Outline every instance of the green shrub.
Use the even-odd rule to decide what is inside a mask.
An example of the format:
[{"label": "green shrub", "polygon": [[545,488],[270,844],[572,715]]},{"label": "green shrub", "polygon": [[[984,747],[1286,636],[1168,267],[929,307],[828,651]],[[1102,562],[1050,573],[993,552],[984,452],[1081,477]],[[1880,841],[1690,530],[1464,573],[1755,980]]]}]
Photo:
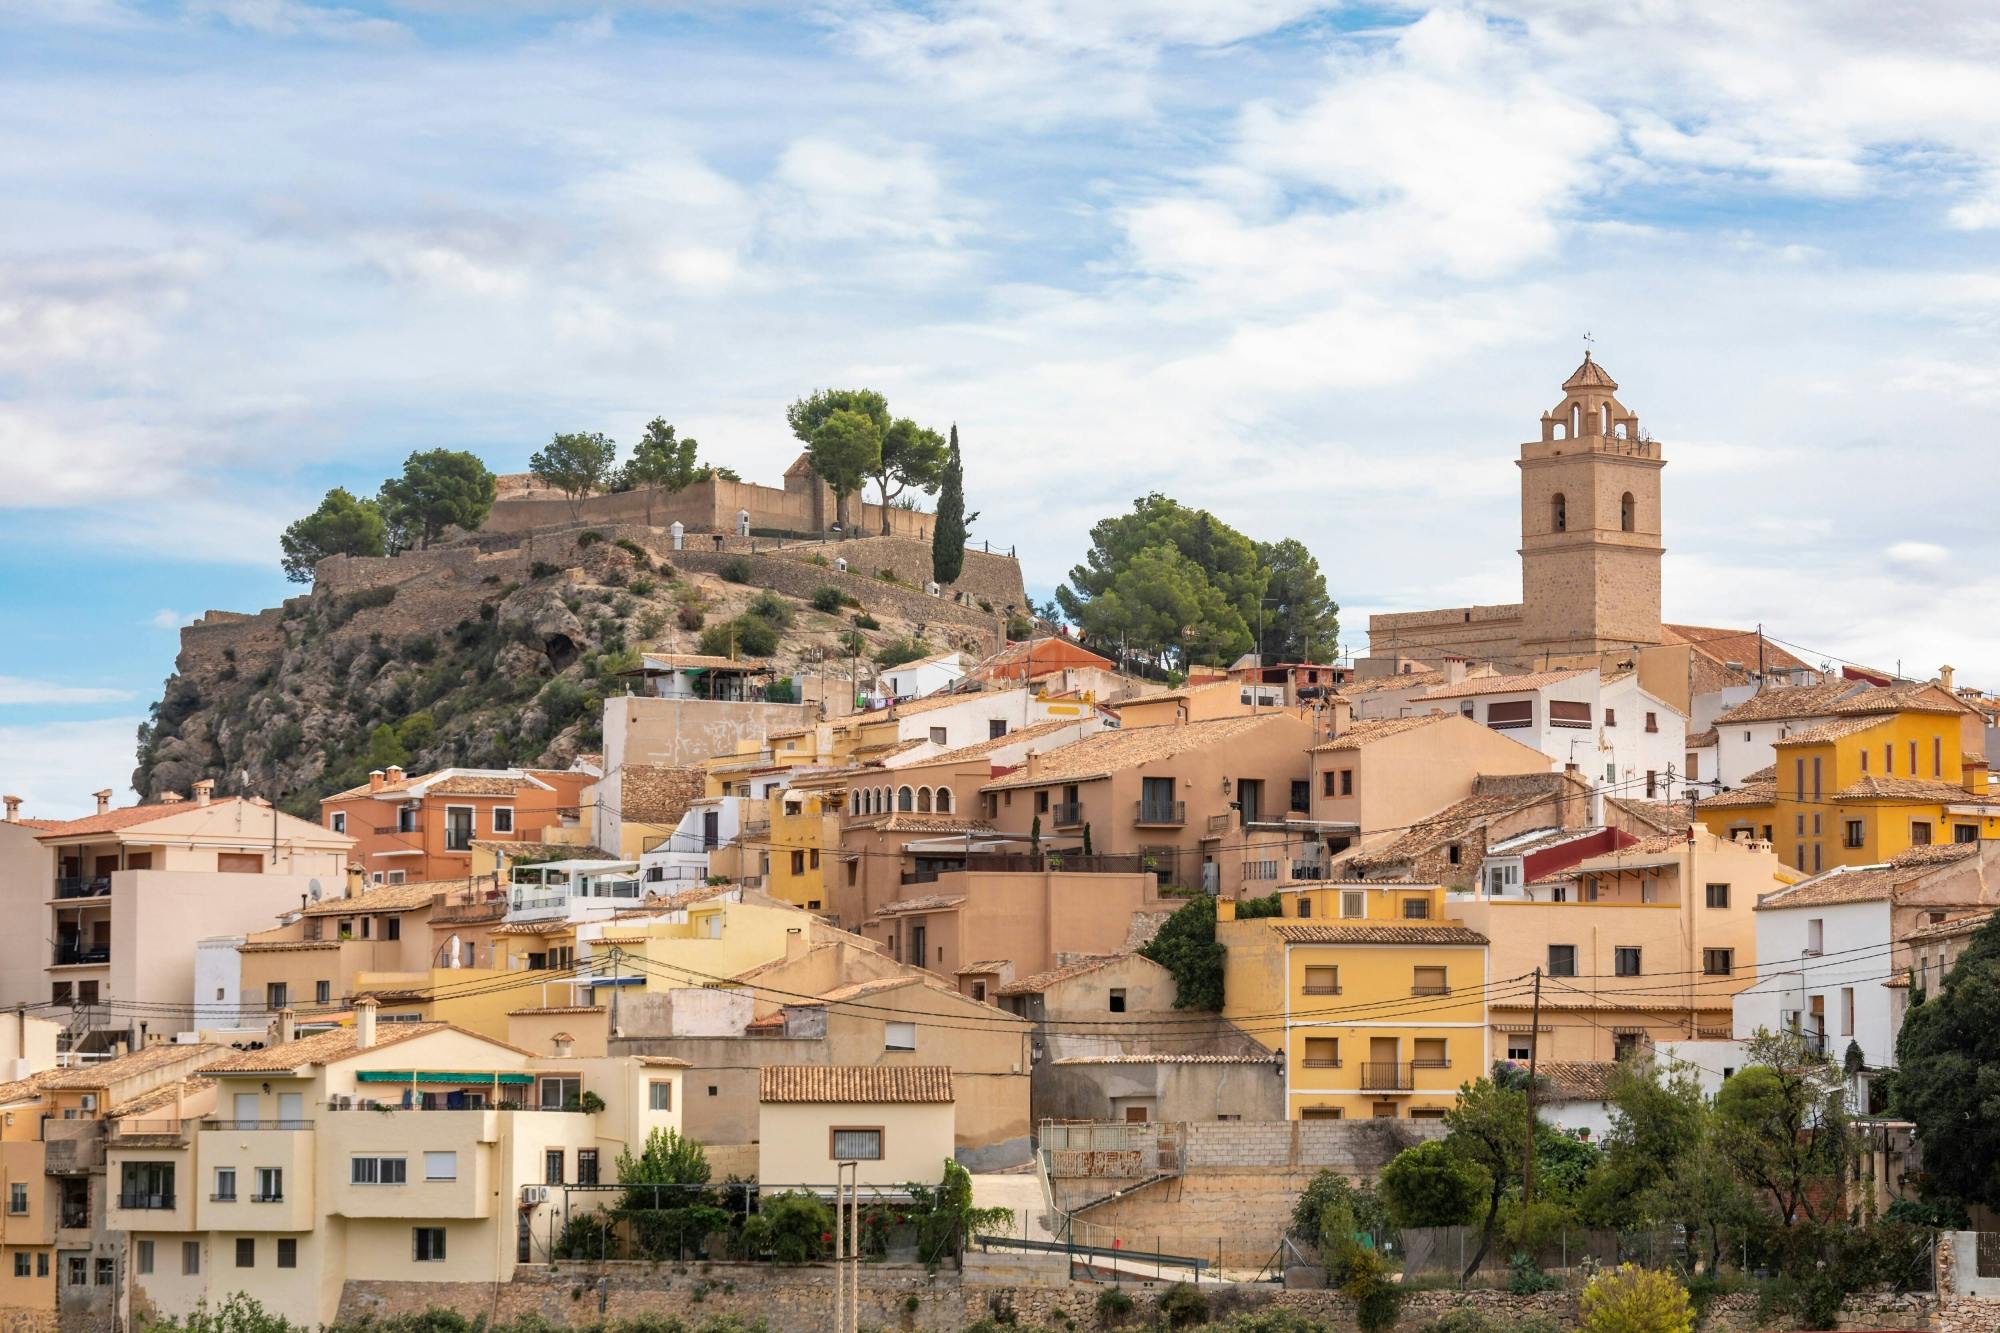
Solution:
[{"label": "green shrub", "polygon": [[1118,1287],[1109,1287],[1100,1292],[1096,1301],[1096,1310],[1100,1323],[1107,1328],[1123,1322],[1132,1312],[1134,1304],[1132,1297]]},{"label": "green shrub", "polygon": [[697,603],[689,602],[681,604],[676,613],[676,622],[683,631],[693,631],[702,629],[705,623],[705,610]]},{"label": "green shrub", "polygon": [[874,655],[874,660],[883,668],[891,668],[928,656],[933,650],[924,639],[911,637],[893,640],[879,647]]},{"label": "green shrub", "polygon": [[629,586],[633,594],[639,597],[649,597],[656,591],[657,585],[655,580],[649,576],[640,576],[632,579]]},{"label": "green shrub", "polygon": [[1594,1278],[1583,1293],[1579,1305],[1579,1333],[1692,1333],[1694,1318],[1687,1292],[1673,1275],[1662,1271],[1641,1269],[1628,1264]]},{"label": "green shrub", "polygon": [[1532,1254],[1525,1252],[1518,1252],[1511,1256],[1508,1263],[1509,1270],[1508,1291],[1516,1295],[1530,1295],[1561,1288],[1561,1279],[1540,1270]]},{"label": "green shrub", "polygon": [[744,615],[709,627],[703,631],[699,644],[701,653],[717,656],[766,657],[776,652],[779,641],[779,631],[769,621],[754,615]]},{"label": "green shrub", "polygon": [[[1378,1252],[1348,1242],[1339,1258],[1344,1277],[1338,1289],[1354,1303],[1356,1322],[1364,1333],[1383,1333],[1396,1323],[1406,1293],[1389,1275],[1387,1263]],[[1329,1263],[1330,1277],[1335,1265]]]},{"label": "green shrub", "polygon": [[810,598],[810,604],[817,610],[830,614],[839,612],[846,604],[846,596],[840,589],[831,585],[822,585],[814,590]]},{"label": "green shrub", "polygon": [[1006,628],[1006,636],[1009,640],[1018,641],[1033,638],[1035,633],[1035,624],[1028,618],[1017,613],[1010,616]]},{"label": "green shrub", "polygon": [[779,630],[789,628],[793,622],[794,614],[790,603],[780,595],[770,590],[765,590],[752,599],[745,608],[746,614],[763,619]]},{"label": "green shrub", "polygon": [[786,677],[769,681],[765,687],[765,698],[767,702],[782,703],[795,703],[799,701],[793,678]]},{"label": "green shrub", "polygon": [[778,1262],[789,1264],[811,1263],[823,1257],[830,1247],[824,1238],[833,1231],[833,1217],[829,1208],[814,1196],[797,1192],[787,1192],[765,1200],[759,1212],[746,1218],[741,1234],[741,1246],[750,1257],[768,1254]]},{"label": "green shrub", "polygon": [[1169,1329],[1187,1328],[1205,1322],[1209,1313],[1209,1301],[1198,1287],[1187,1283],[1176,1283],[1157,1301],[1157,1311]]},{"label": "green shrub", "polygon": [[754,572],[751,563],[742,557],[737,557],[723,563],[719,571],[720,576],[727,581],[742,584],[748,584],[752,582]]},{"label": "green shrub", "polygon": [[614,545],[630,554],[642,566],[650,566],[650,557],[644,548],[631,538],[620,538],[615,541]]},{"label": "green shrub", "polygon": [[586,548],[605,540],[604,534],[597,530],[583,530],[575,539],[575,544],[579,549]]},{"label": "green shrub", "polygon": [[554,575],[560,572],[560,568],[556,565],[543,561],[537,560],[532,563],[530,570],[530,578],[537,581]]},{"label": "green shrub", "polygon": [[879,622],[871,615],[863,611],[855,614],[852,618],[852,622],[857,629],[864,630],[876,630],[880,628]]},{"label": "green shrub", "polygon": [[896,570],[892,567],[883,567],[877,569],[876,578],[881,581],[892,583],[897,583],[901,581]]}]

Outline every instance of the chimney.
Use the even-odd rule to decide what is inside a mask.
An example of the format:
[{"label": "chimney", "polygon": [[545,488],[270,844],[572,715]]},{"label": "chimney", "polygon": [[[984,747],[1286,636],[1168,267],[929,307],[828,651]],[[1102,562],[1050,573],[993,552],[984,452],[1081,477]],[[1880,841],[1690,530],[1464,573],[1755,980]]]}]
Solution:
[{"label": "chimney", "polygon": [[5,795],[0,801],[4,801],[5,811],[4,820],[8,823],[18,823],[20,806],[23,798],[15,795]]},{"label": "chimney", "polygon": [[369,787],[371,791],[378,791],[384,786],[384,772],[379,769],[369,771]]},{"label": "chimney", "polygon": [[785,961],[793,962],[805,956],[808,951],[808,944],[803,929],[796,927],[787,929],[785,944]]},{"label": "chimney", "polygon": [[393,764],[386,767],[386,781],[391,784],[399,784],[404,781],[405,774],[402,766]]},{"label": "chimney", "polygon": [[1939,666],[1937,683],[1944,690],[1949,693],[1954,691],[1954,685],[1955,669],[1949,665]]},{"label": "chimney", "polygon": [[186,798],[184,794],[174,790],[169,790],[161,793],[159,799],[161,804],[176,804],[185,802]]},{"label": "chimney", "polygon": [[202,806],[208,806],[211,802],[215,783],[213,779],[204,778],[194,782],[191,787],[196,803]]},{"label": "chimney", "polygon": [[1467,679],[1469,666],[1467,658],[1461,657],[1447,657],[1444,662],[1444,668],[1447,684],[1454,684],[1460,683]]},{"label": "chimney", "polygon": [[568,1059],[573,1058],[574,1037],[566,1031],[555,1033],[551,1040],[554,1059]]},{"label": "chimney", "polygon": [[288,1044],[296,1039],[295,1020],[295,1011],[288,1006],[278,1010],[276,1038],[279,1044]]},{"label": "chimney", "polygon": [[96,813],[101,814],[105,813],[109,810],[112,793],[111,789],[104,789],[93,793],[96,803]]},{"label": "chimney", "polygon": [[377,1002],[368,996],[355,1001],[353,1007],[355,1018],[355,1045],[357,1050],[366,1050],[373,1046],[375,1038]]},{"label": "chimney", "polygon": [[1328,721],[1330,738],[1338,738],[1350,730],[1353,722],[1351,700],[1336,693],[1328,699]]}]

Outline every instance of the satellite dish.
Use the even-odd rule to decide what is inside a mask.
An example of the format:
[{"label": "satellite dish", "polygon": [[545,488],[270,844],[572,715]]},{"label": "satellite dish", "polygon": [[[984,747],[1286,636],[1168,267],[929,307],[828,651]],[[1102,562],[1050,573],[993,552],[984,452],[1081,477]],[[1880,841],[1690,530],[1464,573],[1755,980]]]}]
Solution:
[{"label": "satellite dish", "polygon": [[309,880],[309,893],[312,902],[319,902],[322,898],[323,891],[320,881],[316,878]]}]

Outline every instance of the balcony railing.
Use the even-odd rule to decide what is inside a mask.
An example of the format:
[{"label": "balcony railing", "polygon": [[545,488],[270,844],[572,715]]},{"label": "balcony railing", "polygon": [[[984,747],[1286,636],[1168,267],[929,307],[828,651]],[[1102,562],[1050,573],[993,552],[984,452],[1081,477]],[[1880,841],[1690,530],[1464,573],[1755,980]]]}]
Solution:
[{"label": "balcony railing", "polygon": [[1084,822],[1081,802],[1060,802],[1052,805],[1051,810],[1052,825],[1057,828],[1074,827],[1079,826]]},{"label": "balcony railing", "polygon": [[283,1202],[284,1196],[281,1191],[274,1193],[254,1193],[249,1196],[252,1203],[276,1203]]},{"label": "balcony railing", "polygon": [[1310,996],[1323,996],[1338,995],[1342,993],[1342,987],[1337,983],[1309,983],[1303,986],[1303,994]]},{"label": "balcony railing", "polygon": [[1226,831],[1230,826],[1233,816],[1226,814],[1213,814],[1207,817],[1207,831],[1211,833],[1218,833]]},{"label": "balcony railing", "polygon": [[88,1229],[90,1225],[90,1209],[86,1206],[66,1205],[61,1208],[59,1215],[59,1227],[66,1229]]},{"label": "balcony railing", "polygon": [[1328,878],[1330,873],[1328,868],[1324,863],[1308,861],[1294,861],[1290,867],[1290,876],[1293,881],[1316,881]]},{"label": "balcony railing", "polygon": [[310,1130],[315,1126],[312,1119],[243,1119],[209,1118],[201,1121],[202,1129],[212,1131],[299,1131]]},{"label": "balcony railing", "polygon": [[1414,1088],[1413,1065],[1407,1063],[1367,1061],[1361,1065],[1361,1086],[1363,1091],[1410,1091]]},{"label": "balcony railing", "polygon": [[111,879],[109,875],[84,877],[64,877],[56,879],[54,896],[58,899],[70,899],[106,896],[111,892]]},{"label": "balcony railing", "polygon": [[1440,983],[1420,983],[1411,987],[1411,996],[1447,996],[1451,994],[1451,989],[1448,984]]},{"label": "balcony railing", "polygon": [[58,944],[54,951],[54,965],[84,965],[108,963],[110,959],[110,950],[108,946],[87,948],[73,945]]},{"label": "balcony railing", "polygon": [[1334,1069],[1341,1068],[1343,1063],[1339,1057],[1321,1057],[1307,1056],[1303,1061],[1303,1066],[1307,1068],[1324,1069]]},{"label": "balcony railing", "polygon": [[1141,800],[1137,803],[1136,824],[1152,826],[1180,826],[1186,823],[1186,802],[1166,800]]},{"label": "balcony railing", "polygon": [[127,1210],[145,1210],[170,1211],[175,1208],[175,1195],[170,1193],[121,1192],[118,1196],[118,1207]]}]

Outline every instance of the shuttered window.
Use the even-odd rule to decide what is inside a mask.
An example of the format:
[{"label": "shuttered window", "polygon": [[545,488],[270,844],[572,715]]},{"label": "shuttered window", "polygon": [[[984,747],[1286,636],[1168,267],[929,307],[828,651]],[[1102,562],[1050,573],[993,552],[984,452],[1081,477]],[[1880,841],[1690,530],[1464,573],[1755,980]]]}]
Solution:
[{"label": "shuttered window", "polygon": [[1572,728],[1588,728],[1592,722],[1590,706],[1587,702],[1556,700],[1550,700],[1549,705],[1549,723],[1551,727]]},{"label": "shuttered window", "polygon": [[1487,725],[1494,729],[1526,728],[1533,726],[1533,700],[1492,702],[1487,707]]}]

